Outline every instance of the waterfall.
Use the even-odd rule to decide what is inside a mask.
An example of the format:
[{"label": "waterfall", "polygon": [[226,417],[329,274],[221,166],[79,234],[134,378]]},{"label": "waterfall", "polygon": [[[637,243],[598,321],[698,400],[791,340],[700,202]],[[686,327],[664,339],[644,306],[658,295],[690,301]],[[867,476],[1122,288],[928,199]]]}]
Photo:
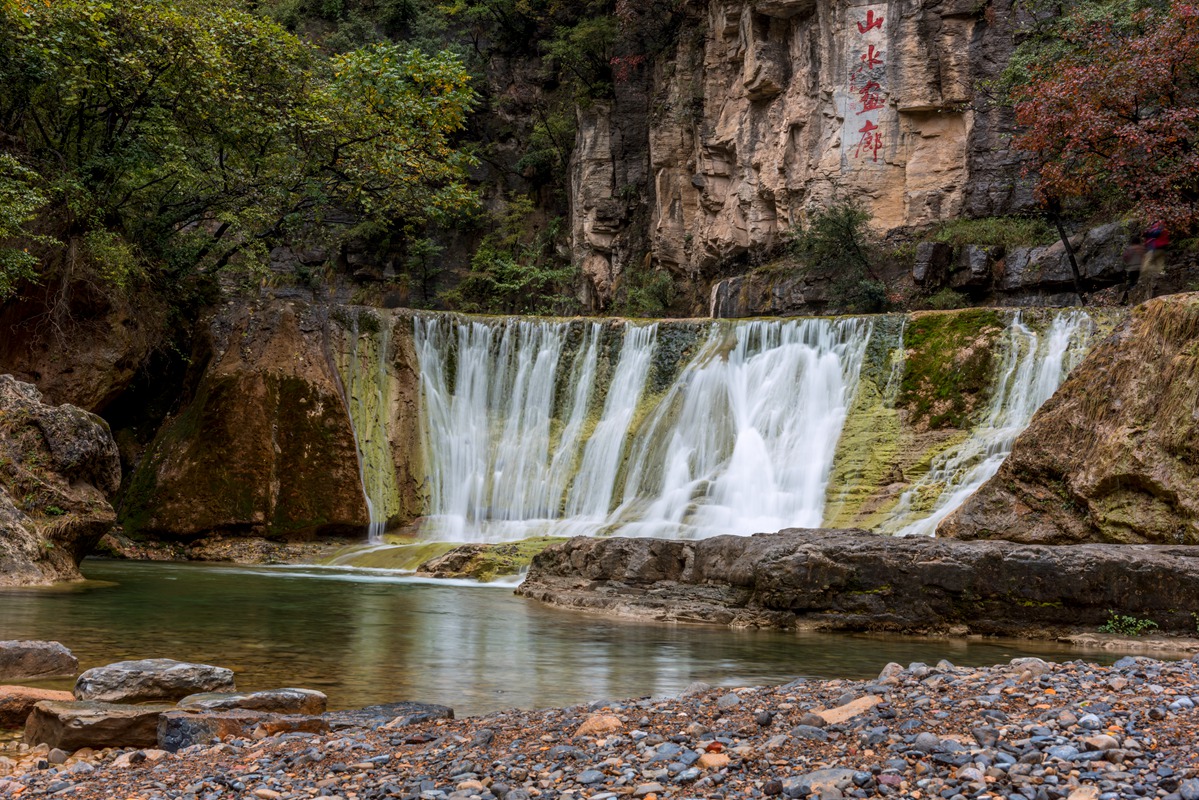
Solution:
[{"label": "waterfall", "polygon": [[605,347],[600,324],[514,320],[487,322],[428,317],[415,321],[416,348],[421,370],[422,431],[429,482],[429,512],[424,531],[429,539],[497,541],[536,535],[608,534],[694,538],[820,524],[832,459],[856,384],[871,329],[869,321],[808,319],[709,326],[697,353],[662,387],[657,325],[623,324],[619,348]]},{"label": "waterfall", "polygon": [[389,519],[399,511],[394,461],[392,455],[388,424],[391,411],[391,378],[388,368],[391,350],[392,320],[386,316],[382,320],[368,312],[359,312],[348,321],[348,341],[336,360],[344,391],[357,450],[360,476],[369,518],[369,542],[376,544],[381,542]]},{"label": "waterfall", "polygon": [[[1082,310],[1058,313],[1043,337],[1027,326],[1019,312],[1013,315],[1004,337],[1001,359],[995,376],[993,393],[984,420],[961,445],[943,454],[932,464],[931,469],[901,496],[898,506],[881,530],[899,536],[934,535],[938,524],[995,474],[1010,453],[1017,437],[1028,425],[1037,409],[1049,398],[1086,353],[1093,325],[1091,318]],[[916,508],[921,495],[936,497],[929,509]]]}]

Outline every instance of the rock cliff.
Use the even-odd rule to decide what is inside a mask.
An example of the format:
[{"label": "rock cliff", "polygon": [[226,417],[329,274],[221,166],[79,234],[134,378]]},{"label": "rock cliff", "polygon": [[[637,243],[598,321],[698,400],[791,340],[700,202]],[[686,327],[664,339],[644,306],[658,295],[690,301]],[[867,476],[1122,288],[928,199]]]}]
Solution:
[{"label": "rock cliff", "polygon": [[1156,299],[1136,308],[1112,336],[1094,350],[1035,417],[996,476],[939,527],[939,535],[964,539],[998,538],[1030,543],[1063,544],[1089,541],[1172,544],[1199,544],[1199,294],[1181,294]]},{"label": "rock cliff", "polygon": [[879,230],[931,223],[964,215],[1002,214],[1028,207],[1032,194],[1020,177],[1019,156],[1006,144],[1012,123],[1005,112],[974,104],[974,85],[1002,70],[1012,49],[1012,4],[1007,0],[984,4],[954,0],[873,3],[854,0],[816,3],[811,0],[712,0],[685,6],[689,14],[671,57],[659,59],[642,91],[618,84],[614,99],[580,110],[571,179],[573,256],[590,282],[594,302],[604,308],[626,271],[646,260],[669,268],[678,278],[711,279],[719,268],[753,251],[768,249],[813,206],[838,199],[861,199]]},{"label": "rock cliff", "polygon": [[[256,304],[231,304],[210,319],[195,360],[205,366],[195,394],[161,430],[133,476],[120,513],[127,532],[186,540],[212,533],[265,536],[294,540],[323,535],[363,533],[370,521],[363,492],[355,434],[347,406],[346,391],[335,363],[355,342],[359,332],[346,322],[330,319],[328,307],[298,302],[279,301]],[[407,374],[408,379],[392,378],[410,392],[398,388],[399,400],[388,407],[396,414],[397,448],[414,446],[415,386],[410,339],[399,339],[389,371]],[[396,469],[412,506],[414,455],[404,452]],[[411,510],[398,502],[397,514]]]},{"label": "rock cliff", "polygon": [[0,585],[29,585],[79,579],[78,563],[116,521],[109,499],[120,485],[121,472],[118,451],[104,420],[71,404],[55,407],[44,404],[37,389],[8,375],[0,375]]}]

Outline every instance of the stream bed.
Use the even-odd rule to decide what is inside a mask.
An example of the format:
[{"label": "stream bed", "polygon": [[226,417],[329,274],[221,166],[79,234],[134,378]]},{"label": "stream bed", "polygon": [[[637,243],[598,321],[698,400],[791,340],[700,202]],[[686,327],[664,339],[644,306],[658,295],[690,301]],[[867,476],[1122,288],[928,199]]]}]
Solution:
[{"label": "stream bed", "polygon": [[[888,661],[935,663],[943,657],[959,665],[989,665],[1028,655],[1059,660],[1079,658],[1109,663],[1120,654],[1081,651],[1052,642],[984,639],[945,639],[763,631],[625,621],[550,608],[512,595],[512,587],[422,580],[387,572],[309,567],[266,567],[88,560],[82,566],[89,583],[50,590],[0,590],[0,639],[49,639],[61,641],[75,653],[84,669],[123,659],[165,657],[216,664],[235,670],[239,690],[297,686],[326,692],[332,709],[403,700],[442,703],[464,716],[513,707],[551,707],[596,700],[672,694],[697,681],[726,686],[777,684],[799,677],[874,678]],[[41,684],[69,689],[70,680]]]}]

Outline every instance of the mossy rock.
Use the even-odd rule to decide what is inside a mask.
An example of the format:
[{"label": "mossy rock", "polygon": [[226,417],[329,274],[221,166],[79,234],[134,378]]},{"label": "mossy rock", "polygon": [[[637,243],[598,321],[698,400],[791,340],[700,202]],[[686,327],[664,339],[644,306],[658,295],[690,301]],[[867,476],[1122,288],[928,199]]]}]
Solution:
[{"label": "mossy rock", "polygon": [[441,578],[472,579],[482,582],[489,582],[501,577],[518,575],[527,567],[535,556],[551,545],[561,542],[566,539],[554,537],[537,537],[509,543],[483,544],[468,544],[454,547],[442,555],[432,558],[420,565],[417,571],[419,575]]},{"label": "mossy rock", "polygon": [[414,543],[374,546],[357,545],[340,550],[321,563],[328,566],[343,566],[370,569],[381,569],[408,572],[414,572],[426,562],[448,553],[457,547],[456,543],[440,542],[420,542]]},{"label": "mossy rock", "polygon": [[998,311],[991,309],[972,309],[958,312],[933,312],[914,315],[904,333],[906,356],[905,370],[898,396],[898,405],[909,413],[908,425],[915,429],[968,428],[976,410],[985,403],[992,381],[996,340],[1006,326]]}]

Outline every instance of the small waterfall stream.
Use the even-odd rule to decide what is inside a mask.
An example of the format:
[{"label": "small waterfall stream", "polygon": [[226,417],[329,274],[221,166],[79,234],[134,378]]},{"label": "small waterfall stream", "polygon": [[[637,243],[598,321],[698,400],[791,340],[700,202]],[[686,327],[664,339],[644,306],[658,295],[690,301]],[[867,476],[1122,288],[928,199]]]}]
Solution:
[{"label": "small waterfall stream", "polygon": [[[1037,409],[1048,400],[1086,353],[1091,333],[1091,319],[1085,312],[1071,311],[1056,315],[1044,337],[1039,335],[1024,322],[1020,314],[1014,316],[1006,331],[993,394],[983,421],[963,443],[936,460],[929,471],[904,493],[891,517],[882,527],[882,531],[899,536],[934,535],[938,524],[991,478],[1011,452],[1016,439],[1027,427]],[[931,507],[919,508],[918,498],[922,495],[935,497]]]},{"label": "small waterfall stream", "polygon": [[[866,484],[859,466],[839,467],[841,440],[850,416],[884,406],[893,419],[905,369],[905,317],[659,323],[465,318],[450,315],[416,315],[413,344],[419,369],[420,456],[425,471],[426,516],[421,521],[421,538],[432,541],[511,541],[533,536],[624,535],[681,539],[821,526],[845,511],[849,488]],[[874,515],[872,524],[893,535],[933,535],[936,525],[997,472],[1033,415],[1083,357],[1095,324],[1084,311],[1057,312],[1038,325],[1012,311],[996,348],[989,404],[968,436],[932,457],[931,466]],[[397,512],[396,471],[388,438],[392,374],[389,373],[392,319],[362,329],[356,316],[339,361],[360,459],[374,543]],[[874,416],[854,417],[859,443],[863,432],[875,440]],[[871,390],[854,400],[869,364]]]}]

